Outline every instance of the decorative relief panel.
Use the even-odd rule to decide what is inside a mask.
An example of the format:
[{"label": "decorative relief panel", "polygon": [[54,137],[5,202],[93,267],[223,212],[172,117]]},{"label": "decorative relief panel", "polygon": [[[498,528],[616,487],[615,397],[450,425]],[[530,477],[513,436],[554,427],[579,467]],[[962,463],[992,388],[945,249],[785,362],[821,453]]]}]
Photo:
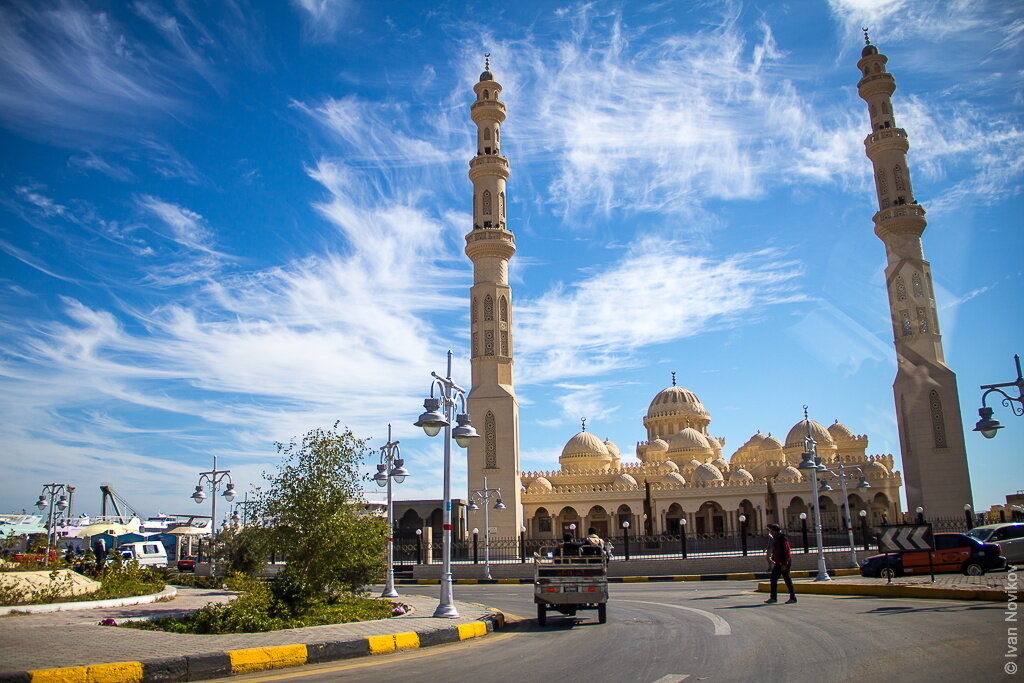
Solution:
[{"label": "decorative relief panel", "polygon": [[878,186],[880,194],[884,195],[888,194],[888,189],[886,176],[884,171],[880,170],[877,175]]},{"label": "decorative relief panel", "polygon": [[[903,169],[898,165],[894,167],[893,171],[895,183],[895,187],[897,191],[901,191],[905,190],[905,185],[903,175]],[[489,211],[485,210],[485,213],[489,213]],[[489,206],[489,199],[488,204]]]},{"label": "decorative relief panel", "polygon": [[499,300],[499,321],[508,323],[508,302],[506,296],[501,296]]},{"label": "decorative relief panel", "polygon": [[920,298],[924,298],[923,285],[922,280],[919,272],[914,271],[912,277],[912,283],[913,293],[915,297]]},{"label": "decorative relief panel", "polygon": [[917,310],[919,333],[925,334],[929,332],[929,324],[928,320],[927,309],[923,307],[918,307]]},{"label": "decorative relief panel", "polygon": [[478,301],[476,297],[473,297],[471,305],[471,322],[474,323],[478,322]]},{"label": "decorative relief panel", "polygon": [[507,331],[501,331],[500,336],[500,356],[510,357],[509,348],[509,337]]},{"label": "decorative relief panel", "polygon": [[505,220],[505,193],[500,191],[498,198],[498,214],[499,220]]},{"label": "decorative relief panel", "polygon": [[897,277],[896,284],[896,297],[898,301],[903,301],[907,299],[907,292],[904,279],[902,275]]},{"label": "decorative relief panel", "polygon": [[473,331],[472,336],[472,352],[471,356],[476,358],[479,354],[478,339],[478,333]]},{"label": "decorative relief panel", "polygon": [[947,446],[942,407],[941,400],[937,391],[932,389],[929,396],[930,405],[935,443],[935,448],[946,448]]},{"label": "decorative relief panel", "polygon": [[484,333],[484,356],[495,356],[494,341],[494,330],[486,330]]},{"label": "decorative relief panel", "polygon": [[482,211],[483,215],[490,216],[492,213],[492,198],[491,194],[489,190],[485,190],[482,197],[482,205],[483,209]]},{"label": "decorative relief panel", "polygon": [[498,467],[497,461],[496,444],[496,421],[493,412],[487,411],[485,418],[485,423],[484,427],[485,435],[485,468],[494,469]]},{"label": "decorative relief panel", "polygon": [[911,336],[913,333],[911,318],[909,313],[906,309],[901,312],[901,327],[903,336]]},{"label": "decorative relief panel", "polygon": [[492,297],[488,294],[484,300],[484,321],[494,321],[494,301]]}]

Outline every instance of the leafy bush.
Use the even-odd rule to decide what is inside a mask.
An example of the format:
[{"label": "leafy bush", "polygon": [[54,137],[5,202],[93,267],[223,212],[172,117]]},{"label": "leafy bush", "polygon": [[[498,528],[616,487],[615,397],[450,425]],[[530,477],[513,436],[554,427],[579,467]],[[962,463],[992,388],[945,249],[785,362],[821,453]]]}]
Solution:
[{"label": "leafy bush", "polygon": [[123,561],[118,556],[105,569],[95,577],[101,581],[101,588],[94,592],[76,595],[66,595],[72,584],[72,575],[57,571],[68,566],[63,562],[51,563],[48,583],[40,589],[32,590],[22,585],[15,585],[9,582],[0,582],[0,605],[22,605],[109,599],[151,594],[162,590],[165,585],[162,571],[147,567],[140,567],[136,561]]}]

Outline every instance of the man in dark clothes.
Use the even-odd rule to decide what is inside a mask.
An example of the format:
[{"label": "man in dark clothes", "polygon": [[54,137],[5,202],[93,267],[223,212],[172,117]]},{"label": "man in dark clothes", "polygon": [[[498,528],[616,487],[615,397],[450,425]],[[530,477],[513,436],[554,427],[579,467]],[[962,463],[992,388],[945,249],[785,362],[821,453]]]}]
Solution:
[{"label": "man in dark clothes", "polygon": [[771,585],[770,598],[764,602],[770,604],[777,603],[777,584],[781,575],[791,595],[787,603],[797,603],[792,581],[790,577],[791,557],[791,544],[778,524],[767,524],[768,540],[767,557],[772,567],[770,579]]}]

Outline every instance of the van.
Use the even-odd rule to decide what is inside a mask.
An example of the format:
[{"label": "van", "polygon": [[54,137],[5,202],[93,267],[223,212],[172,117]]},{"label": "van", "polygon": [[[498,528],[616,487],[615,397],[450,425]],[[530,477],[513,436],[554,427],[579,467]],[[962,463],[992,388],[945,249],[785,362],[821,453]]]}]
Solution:
[{"label": "van", "polygon": [[134,559],[140,566],[161,567],[159,568],[167,567],[167,553],[163,543],[156,541],[144,541],[122,544],[117,548],[117,552],[125,559]]},{"label": "van", "polygon": [[968,535],[986,543],[994,543],[1000,546],[1001,552],[1010,564],[1024,564],[1024,523],[999,523],[975,527],[969,531]]}]

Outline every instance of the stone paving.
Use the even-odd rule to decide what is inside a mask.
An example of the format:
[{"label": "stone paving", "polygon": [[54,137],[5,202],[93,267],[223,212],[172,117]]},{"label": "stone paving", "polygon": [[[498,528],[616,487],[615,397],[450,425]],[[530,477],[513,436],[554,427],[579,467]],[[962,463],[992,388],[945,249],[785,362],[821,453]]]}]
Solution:
[{"label": "stone paving", "polygon": [[221,603],[229,601],[235,596],[228,591],[178,588],[178,598],[163,603],[44,614],[16,615],[0,618],[0,671],[16,671],[114,662],[152,660],[174,655],[195,654],[261,646],[312,643],[356,637],[414,631],[422,633],[475,621],[489,612],[485,607],[461,602],[456,603],[460,619],[432,618],[438,599],[405,594],[394,600],[412,607],[410,613],[389,619],[261,633],[225,635],[188,635],[114,627],[98,626],[99,621],[106,618],[121,619],[128,617],[158,617],[163,614],[196,609],[211,602]]}]

